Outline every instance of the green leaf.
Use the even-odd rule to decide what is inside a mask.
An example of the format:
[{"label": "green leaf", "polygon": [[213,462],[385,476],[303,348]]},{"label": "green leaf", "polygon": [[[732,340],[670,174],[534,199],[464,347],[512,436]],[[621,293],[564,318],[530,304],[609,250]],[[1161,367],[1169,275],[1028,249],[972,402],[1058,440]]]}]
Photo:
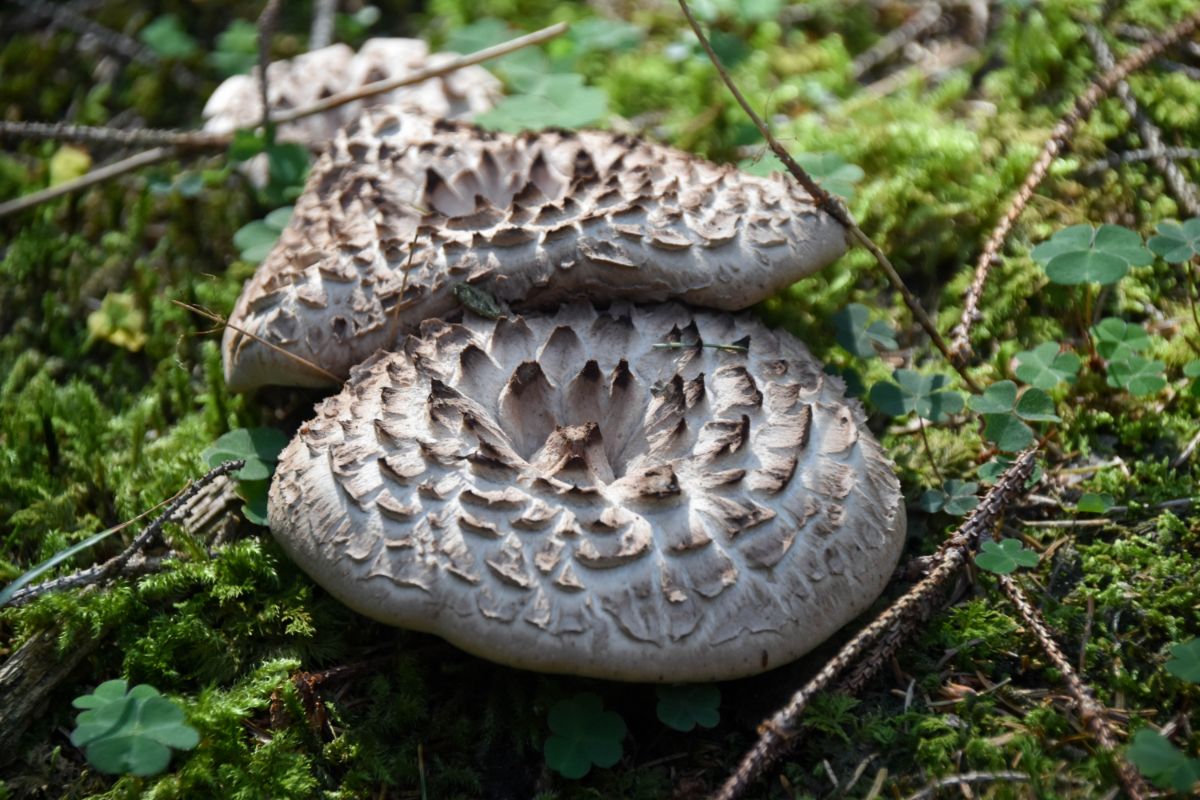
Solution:
[{"label": "green leaf", "polygon": [[[855,192],[855,185],[864,178],[865,174],[861,167],[846,161],[840,154],[832,152],[818,152],[814,153],[796,153],[792,158],[820,185],[829,192],[840,196],[848,202],[853,200]],[[765,151],[761,157],[753,159],[745,159],[738,163],[739,168],[751,175],[766,176],[776,172],[786,174],[787,170],[783,163],[771,151]]]},{"label": "green leaf", "polygon": [[590,17],[573,23],[565,36],[572,44],[577,55],[584,55],[595,52],[625,51],[636,47],[644,37],[642,29],[625,21],[598,17]]},{"label": "green leaf", "polygon": [[1062,419],[1056,414],[1053,400],[1040,389],[1030,387],[1023,392],[1017,401],[1014,410],[1017,416],[1028,422],[1058,422]]},{"label": "green leaf", "polygon": [[720,689],[714,684],[687,684],[683,685],[661,686],[655,687],[658,698],[657,716],[665,725],[677,731],[688,732],[698,725],[705,728],[715,727],[719,722]]},{"label": "green leaf", "polygon": [[1017,397],[1017,387],[1014,382],[1006,380],[989,385],[981,395],[971,396],[968,400],[968,406],[973,410],[982,414],[1008,414],[1013,412]]},{"label": "green leaf", "polygon": [[243,515],[251,523],[265,527],[269,526],[268,511],[268,496],[270,483],[269,480],[239,482],[239,494],[244,501],[242,508]]},{"label": "green leaf", "polygon": [[1114,505],[1115,501],[1112,495],[1107,493],[1084,493],[1080,498],[1076,505],[1076,510],[1083,513],[1089,513],[1104,514]]},{"label": "green leaf", "polygon": [[874,358],[877,354],[876,345],[885,350],[893,350],[898,348],[894,333],[891,328],[881,321],[869,322],[870,312],[866,306],[853,303],[842,308],[833,315],[837,341],[845,349],[852,354],[861,358]]},{"label": "green leaf", "polygon": [[72,744],[83,748],[90,764],[100,771],[112,774],[152,775],[163,771],[169,763],[172,748],[184,750],[194,748],[199,742],[198,732],[187,724],[183,710],[149,686],[140,684],[127,692],[125,680],[114,680],[100,685],[94,693],[75,699],[74,706],[86,709],[77,716],[76,728],[71,737]]},{"label": "green leaf", "polygon": [[[1001,474],[1011,466],[1014,459],[1008,456],[1000,455],[979,466],[976,471],[980,481],[986,485],[991,485],[999,478]],[[1031,488],[1041,481],[1044,473],[1042,466],[1039,462],[1035,467],[1033,472],[1025,487]]]},{"label": "green leaf", "polygon": [[902,416],[915,410],[921,418],[936,422],[941,422],[963,409],[963,398],[958,392],[944,388],[950,379],[943,375],[924,375],[911,370],[899,369],[894,372],[895,383],[881,382],[874,385],[870,393],[870,399],[879,409],[893,416]]},{"label": "green leaf", "polygon": [[1200,216],[1181,223],[1171,221],[1159,223],[1157,227],[1158,235],[1151,237],[1148,242],[1149,249],[1169,263],[1182,263],[1200,254]]},{"label": "green leaf", "polygon": [[1178,792],[1189,792],[1200,779],[1200,759],[1190,758],[1157,732],[1144,728],[1136,733],[1126,751],[1126,755],[1135,766],[1159,788],[1172,789]]},{"label": "green leaf", "polygon": [[985,436],[997,446],[1002,452],[1018,452],[1030,446],[1035,438],[1034,433],[1031,428],[1013,414],[984,414],[985,428]]},{"label": "green leaf", "polygon": [[965,482],[955,479],[947,480],[941,489],[931,489],[924,493],[918,502],[919,507],[929,513],[935,513],[941,511],[954,516],[962,516],[973,510],[980,503],[977,494],[980,485],[975,482]]},{"label": "green leaf", "polygon": [[546,127],[578,128],[598,122],[607,114],[607,96],[602,89],[585,86],[583,76],[576,74],[546,74],[522,94],[506,97],[492,110],[476,117],[476,122],[485,128],[504,131],[539,130]]},{"label": "green leaf", "polygon": [[48,162],[49,186],[55,186],[79,178],[88,172],[92,165],[92,158],[86,150],[69,145],[63,145],[58,148]]},{"label": "green leaf", "polygon": [[1102,225],[1098,230],[1087,224],[1070,227],[1059,231],[1049,240],[1035,247],[1031,253],[1032,257],[1042,265],[1051,281],[1066,285],[1088,283],[1111,284],[1123,277],[1131,266],[1140,266],[1152,263],[1152,255],[1145,249],[1140,236],[1135,232],[1115,225]]},{"label": "green leaf", "polygon": [[1112,361],[1107,366],[1107,384],[1116,388],[1123,388],[1131,394],[1138,397],[1150,396],[1158,393],[1168,384],[1164,375],[1165,365],[1162,361],[1146,359],[1136,355],[1131,355],[1122,361]]},{"label": "green leaf", "polygon": [[621,743],[626,734],[625,722],[616,713],[604,710],[600,699],[592,693],[581,693],[557,703],[551,707],[548,720],[552,734],[545,743],[544,750],[547,765],[567,778],[578,779],[586,775],[592,766],[611,767],[621,758]]},{"label": "green leaf", "polygon": [[[204,451],[201,456],[211,468],[229,460],[238,459],[246,459],[248,468],[253,461],[274,465],[283,449],[287,444],[288,438],[276,428],[259,427],[257,428],[241,428],[230,431],[218,438],[216,442]],[[242,480],[241,469],[234,477]]]},{"label": "green leaf", "polygon": [[1172,657],[1165,665],[1167,671],[1176,677],[1189,682],[1200,684],[1200,638],[1193,638],[1188,641],[1173,645],[1170,650]]},{"label": "green leaf", "polygon": [[229,158],[236,162],[248,160],[265,151],[267,144],[265,136],[246,130],[236,130],[233,135],[228,153]]},{"label": "green leaf", "polygon": [[137,301],[132,293],[110,291],[105,296],[99,309],[91,312],[87,318],[87,327],[90,340],[103,340],[115,346],[134,352],[139,352],[147,340],[145,315],[138,306]]},{"label": "green leaf", "polygon": [[178,17],[173,14],[165,14],[158,17],[143,28],[139,35],[140,40],[159,56],[166,59],[186,59],[198,51],[197,42],[183,27]]},{"label": "green leaf", "polygon": [[1200,359],[1193,360],[1184,365],[1183,370],[1182,370],[1185,377],[1194,378],[1200,377]]},{"label": "green leaf", "polygon": [[249,73],[258,59],[257,32],[255,25],[246,20],[234,19],[223,32],[216,37],[216,49],[208,55],[209,63],[224,77]]},{"label": "green leaf", "polygon": [[1047,391],[1052,389],[1062,382],[1074,383],[1081,364],[1080,358],[1072,352],[1060,352],[1060,346],[1052,341],[1037,345],[1033,350],[1019,352],[1016,356],[1017,365],[1014,371],[1018,379],[1036,388]]},{"label": "green leaf", "polygon": [[233,243],[239,249],[242,260],[251,263],[259,263],[270,253],[283,230],[288,225],[294,207],[286,206],[270,212],[263,220],[252,221],[243,226],[234,234]]},{"label": "green leaf", "polygon": [[1112,361],[1120,361],[1146,349],[1152,344],[1151,338],[1141,326],[1127,322],[1118,318],[1109,317],[1102,320],[1092,327],[1091,331],[1098,354],[1105,359]]},{"label": "green leaf", "polygon": [[1020,567],[1032,567],[1037,565],[1039,560],[1037,553],[1026,549],[1018,539],[1003,539],[998,542],[994,540],[988,539],[982,543],[981,550],[975,557],[975,563],[982,569],[999,574],[1005,575],[1010,574]]}]

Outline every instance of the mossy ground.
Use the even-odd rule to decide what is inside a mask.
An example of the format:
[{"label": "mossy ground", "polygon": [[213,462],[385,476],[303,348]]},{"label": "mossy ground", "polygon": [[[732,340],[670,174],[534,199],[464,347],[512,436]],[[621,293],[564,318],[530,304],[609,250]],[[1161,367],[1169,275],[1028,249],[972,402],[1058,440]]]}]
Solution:
[{"label": "mossy ground", "polygon": [[[752,740],[755,727],[836,647],[760,677],[723,685],[720,726],[680,735],[654,719],[654,688],[529,674],[472,659],[435,639],[371,624],[329,598],[283,557],[265,530],[243,522],[237,538],[210,556],[170,529],[170,543],[195,555],[164,572],[99,591],[52,596],[0,615],[0,659],[40,629],[57,629],[63,650],[93,636],[102,642],[24,735],[25,756],[0,770],[0,797],[447,798],[657,798],[715,787]],[[175,300],[228,312],[251,267],[237,260],[233,231],[270,211],[219,155],[168,163],[0,222],[0,582],[67,546],[156,505],[205,470],[199,453],[227,429],[263,424],[294,430],[314,398],[290,391],[246,399],[225,391],[214,334]],[[851,208],[946,331],[956,321],[975,255],[1056,120],[1095,70],[1082,23],[1163,25],[1186,12],[1188,0],[1134,0],[1115,10],[1084,0],[995,3],[986,39],[965,66],[875,97],[850,77],[849,62],[908,15],[902,4],[821,2],[757,18],[734,3],[711,2],[739,83],[755,105],[776,115],[778,136],[794,151],[834,152],[865,170]],[[1161,262],[1139,269],[1098,299],[1102,311],[1152,328],[1171,383],[1155,396],[1135,399],[1086,366],[1079,382],[1054,394],[1064,421],[1049,447],[1046,470],[1107,463],[1064,492],[1068,507],[1081,490],[1107,492],[1135,510],[1106,526],[1014,529],[1047,555],[1021,581],[1093,688],[1126,728],[1176,720],[1182,750],[1200,751],[1200,691],[1163,671],[1168,645],[1200,635],[1200,523],[1191,507],[1153,511],[1152,503],[1197,495],[1198,457],[1169,466],[1196,430],[1200,401],[1179,372],[1200,337],[1187,306],[1184,272]],[[884,796],[902,797],[942,775],[1017,769],[1031,783],[985,782],[974,789],[982,797],[1101,797],[1115,786],[1112,764],[1081,731],[1060,682],[986,574],[976,578],[858,698],[823,697],[807,715],[812,728],[777,777],[756,787],[755,798],[867,796],[879,777]],[[30,25],[15,6],[0,11],[0,115],[12,119],[191,127],[219,77],[204,57],[230,19],[258,12],[236,3],[104,0],[87,6],[93,20],[132,34],[163,13],[177,13],[202,47],[181,66],[200,78],[183,86],[172,66],[125,63],[74,32]],[[1015,230],[990,282],[974,332],[983,383],[1008,378],[1012,354],[1048,340],[1087,350],[1078,290],[1050,286],[1027,250],[1060,226],[1117,221],[1148,235],[1158,221],[1180,216],[1159,175],[1142,163],[1085,175],[1079,166],[1134,144],[1128,117],[1115,101],[1105,101],[1080,132]],[[609,4],[645,33],[623,53],[582,59],[577,67],[607,93],[610,110],[663,139],[722,160],[737,160],[758,137],[697,54],[674,5]],[[763,306],[764,317],[802,336],[818,356],[877,382],[902,362],[950,375],[865,253],[856,252]],[[67,740],[72,698],[118,675],[181,699],[203,740],[161,777],[113,779],[96,774]],[[549,705],[582,689],[598,693],[630,726],[621,762],[574,782],[552,775],[541,757]],[[422,6],[387,2],[371,33],[425,36],[436,44],[467,23],[492,15],[524,29],[595,15],[588,7],[535,0],[434,0]],[[1200,82],[1156,65],[1131,81],[1147,111],[1177,146],[1200,142]],[[901,350],[887,359],[856,360],[835,344],[830,317],[849,302],[862,302],[899,331]],[[0,198],[46,186],[55,143],[23,143],[0,154]],[[971,421],[930,432],[942,475],[970,479],[987,446]],[[917,438],[877,419],[911,501],[937,482]],[[136,351],[89,333],[87,317],[116,294],[145,343]],[[930,552],[956,520],[922,513],[910,502],[910,554]],[[280,58],[303,50],[308,4],[289,4],[274,45]],[[318,687],[323,712],[290,676],[348,665],[362,669]],[[109,555],[123,544],[112,540],[80,560]]]}]

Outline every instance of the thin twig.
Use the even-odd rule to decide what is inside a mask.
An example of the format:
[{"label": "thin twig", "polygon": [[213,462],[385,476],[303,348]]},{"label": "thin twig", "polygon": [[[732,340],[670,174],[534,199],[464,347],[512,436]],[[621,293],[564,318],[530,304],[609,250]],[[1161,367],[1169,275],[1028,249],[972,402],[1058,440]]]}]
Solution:
[{"label": "thin twig", "polygon": [[1012,771],[998,771],[996,772],[971,772],[948,776],[937,779],[919,791],[908,796],[905,800],[925,800],[935,795],[938,789],[953,786],[962,786],[966,784],[1009,781],[1024,782],[1030,781],[1030,776],[1024,773]]},{"label": "thin twig", "polygon": [[315,0],[313,7],[313,20],[310,28],[309,45],[309,51],[325,48],[331,44],[334,28],[334,20],[338,5],[338,0]]},{"label": "thin twig", "polygon": [[[214,151],[227,148],[233,139],[233,133],[214,134],[197,131],[138,129],[129,130],[104,127],[45,123],[0,121],[0,138],[106,143],[127,146],[169,146],[184,150]],[[405,76],[369,83],[350,91],[338,94],[304,107],[271,115],[271,121],[277,125],[289,123],[364,98],[445,75],[471,65],[495,58],[525,47],[541,43],[560,35],[568,29],[567,23],[563,22],[453,60],[437,67],[418,71]]]},{"label": "thin twig", "polygon": [[21,606],[44,594],[78,587],[98,584],[123,572],[134,557],[140,555],[142,551],[198,492],[216,479],[242,468],[245,464],[245,460],[232,460],[219,465],[178,493],[163,512],[140,533],[123,552],[103,563],[80,570],[72,574],[20,589],[8,600],[11,606]]},{"label": "thin twig", "polygon": [[820,186],[792,157],[770,132],[765,123],[749,103],[734,82],[717,55],[685,0],[678,0],[681,10],[722,80],[763,137],[771,150],[792,175],[812,197],[815,205],[838,221],[858,242],[872,254],[883,269],[894,289],[899,291],[911,313],[943,355],[956,369],[966,385],[975,393],[982,392],[981,388],[959,364],[950,358],[950,350],[935,326],[882,250],[856,224],[840,201]]},{"label": "thin twig", "polygon": [[1002,590],[1037,640],[1042,650],[1060,673],[1074,702],[1082,721],[1100,746],[1112,758],[1120,782],[1130,800],[1143,800],[1150,795],[1149,789],[1141,775],[1117,752],[1118,745],[1104,708],[1096,699],[1060,648],[1038,611],[1031,603],[1015,580],[1010,575],[998,575],[997,579]]},{"label": "thin twig", "polygon": [[928,614],[945,586],[977,548],[981,537],[988,534],[1013,500],[1025,492],[1025,486],[1034,469],[1036,450],[1031,449],[1022,453],[1000,477],[963,524],[939,549],[935,557],[935,565],[927,575],[853,638],[800,690],[773,716],[760,725],[758,742],[744,755],[738,767],[714,796],[712,800],[736,800],[790,748],[801,723],[800,718],[812,698],[829,687],[838,676],[869,652],[873,660],[891,644],[897,645],[907,633],[917,628],[914,620]]},{"label": "thin twig", "polygon": [[1200,160],[1200,148],[1178,147],[1162,147],[1160,151],[1147,148],[1141,148],[1112,153],[1104,158],[1093,161],[1083,166],[1080,171],[1083,175],[1091,175],[1113,169],[1125,164],[1148,161],[1152,161],[1162,156],[1174,161],[1185,160]]},{"label": "thin twig", "polygon": [[0,219],[20,212],[61,196],[90,187],[131,171],[166,160],[176,153],[173,148],[160,147],[145,151],[89,172],[75,179],[28,194],[0,204]]},{"label": "thin twig", "polygon": [[978,306],[990,268],[995,261],[1012,227],[1047,174],[1051,164],[1063,149],[1078,126],[1104,97],[1111,93],[1118,83],[1157,57],[1169,47],[1195,31],[1200,25],[1199,11],[1154,38],[1093,81],[1077,99],[1073,107],[1056,125],[1021,186],[989,237],[976,265],[974,277],[965,299],[962,315],[952,334],[952,347],[956,363],[965,363],[971,352],[969,341],[970,328],[980,316]]},{"label": "thin twig", "polygon": [[[1136,126],[1142,143],[1153,155],[1152,162],[1157,170],[1162,173],[1167,186],[1181,208],[1189,217],[1200,216],[1200,200],[1197,191],[1177,164],[1167,155],[1162,139],[1162,132],[1142,110],[1127,81],[1123,80],[1116,83],[1115,93]],[[1089,24],[1084,27],[1084,35],[1095,53],[1097,66],[1106,72],[1115,68],[1115,59],[1102,34],[1095,26]]]},{"label": "thin twig", "polygon": [[942,9],[939,3],[931,2],[920,6],[909,19],[883,37],[868,49],[855,58],[851,66],[851,74],[855,81],[935,26],[942,17]]},{"label": "thin twig", "polygon": [[258,66],[258,82],[262,112],[260,125],[267,134],[267,141],[271,142],[272,121],[270,111],[268,66],[270,62],[270,43],[277,26],[281,0],[268,0],[257,20]]},{"label": "thin twig", "polygon": [[157,55],[150,49],[131,37],[103,26],[75,11],[67,4],[42,0],[15,0],[16,4],[43,19],[48,20],[54,25],[81,35],[92,36],[105,49],[128,60],[148,65],[155,65],[159,63]]},{"label": "thin twig", "polygon": [[229,322],[225,317],[196,305],[189,304],[178,300],[171,300],[174,304],[212,321],[223,327],[229,328],[285,356],[329,379],[334,384],[341,384],[343,379],[312,361],[289,351],[255,334]]},{"label": "thin twig", "polygon": [[[1123,37],[1144,42],[1153,40],[1160,33],[1143,27],[1126,24],[1119,24],[1114,27],[1114,32]],[[1200,42],[1189,42],[1181,43],[1181,49],[1192,56],[1200,58]]]},{"label": "thin twig", "polygon": [[1172,461],[1171,465],[1173,469],[1177,469],[1189,460],[1191,456],[1196,450],[1198,445],[1200,445],[1200,431],[1198,431],[1189,442],[1188,444],[1178,457]]},{"label": "thin twig", "polygon": [[284,124],[370,96],[406,86],[415,84],[456,71],[465,67],[505,55],[519,49],[547,41],[560,35],[568,29],[567,22],[561,22],[534,32],[447,62],[439,66],[422,70],[403,76],[375,82],[341,93],[297,110],[272,115],[272,121],[278,124]]}]

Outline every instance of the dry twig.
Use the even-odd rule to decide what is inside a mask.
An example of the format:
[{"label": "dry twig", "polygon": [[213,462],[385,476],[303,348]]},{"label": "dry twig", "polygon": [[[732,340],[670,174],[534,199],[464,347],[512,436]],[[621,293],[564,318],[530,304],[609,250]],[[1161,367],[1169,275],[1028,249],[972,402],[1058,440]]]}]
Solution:
[{"label": "dry twig", "polygon": [[166,147],[156,147],[89,172],[75,179],[15,198],[0,204],[0,219],[20,212],[61,196],[75,192],[118,176],[167,159],[175,154],[175,149]]},{"label": "dry twig", "polygon": [[315,0],[313,7],[313,18],[311,26],[308,46],[310,51],[325,48],[332,42],[334,27],[334,21],[338,6],[338,0]]},{"label": "dry twig", "polygon": [[260,126],[266,131],[270,130],[273,124],[270,111],[268,66],[270,62],[270,42],[277,26],[280,7],[280,0],[268,0],[257,20],[258,56],[258,81],[262,114]]},{"label": "dry twig", "polygon": [[[1167,153],[1162,140],[1162,132],[1142,110],[1127,81],[1123,80],[1116,83],[1115,93],[1137,128],[1139,137],[1147,150],[1152,154],[1151,160],[1156,169],[1163,174],[1167,186],[1183,211],[1189,216],[1200,216],[1200,198],[1195,187]],[[1101,32],[1094,25],[1086,25],[1084,35],[1095,53],[1097,66],[1106,72],[1115,68],[1115,59]]]},{"label": "dry twig", "polygon": [[232,460],[219,465],[200,478],[194,481],[171,500],[166,509],[139,534],[124,551],[104,563],[83,569],[71,574],[23,588],[15,592],[9,600],[9,605],[14,607],[23,605],[44,594],[84,586],[96,585],[123,573],[134,559],[161,531],[165,524],[175,519],[183,508],[205,487],[219,478],[242,468],[246,463],[242,460]]},{"label": "dry twig", "polygon": [[[1025,485],[1034,471],[1036,450],[1030,449],[1021,454],[1001,476],[962,525],[939,549],[934,558],[934,565],[927,575],[841,648],[804,687],[794,694],[787,704],[759,727],[759,740],[744,756],[736,770],[714,796],[712,800],[736,800],[789,749],[801,724],[800,718],[812,698],[830,686],[837,677],[869,653],[869,661],[882,662],[932,610],[945,585],[960,570],[983,536],[988,535],[1011,502],[1025,492]],[[849,678],[864,682],[876,664],[850,672]]]},{"label": "dry twig", "polygon": [[1000,771],[998,772],[971,772],[947,776],[937,779],[919,791],[908,796],[905,800],[923,800],[927,798],[934,797],[939,789],[954,786],[963,786],[967,784],[993,782],[1027,782],[1031,779],[1027,774],[1013,771]]},{"label": "dry twig", "polygon": [[998,574],[997,578],[1002,590],[1038,642],[1042,650],[1061,674],[1082,721],[1100,746],[1113,760],[1120,783],[1130,800],[1144,800],[1151,792],[1141,776],[1117,751],[1117,741],[1106,716],[1104,707],[1098,702],[1059,647],[1038,611],[1030,602],[1012,576]]},{"label": "dry twig", "polygon": [[929,2],[919,7],[909,19],[883,37],[868,49],[855,58],[851,66],[851,74],[856,81],[865,74],[935,26],[942,17],[942,8],[938,2]]},{"label": "dry twig", "polygon": [[949,348],[934,324],[883,252],[854,221],[840,201],[820,186],[793,158],[771,133],[763,120],[752,107],[736,85],[717,55],[685,0],[678,0],[681,9],[711,62],[737,102],[764,138],[771,150],[810,195],[817,206],[835,219],[873,256],[883,269],[894,289],[899,291],[911,313],[946,359],[956,369],[966,385],[975,393],[982,392],[981,388],[959,364],[952,359]]},{"label": "dry twig", "polygon": [[979,301],[991,266],[997,258],[1010,230],[1047,174],[1051,164],[1063,149],[1078,126],[1104,97],[1111,93],[1116,85],[1160,55],[1168,48],[1200,28],[1200,12],[1197,12],[1151,40],[1093,81],[1077,99],[1073,107],[1057,124],[1021,186],[989,237],[976,265],[974,277],[965,299],[962,315],[952,334],[952,349],[956,363],[965,363],[970,354],[969,334],[971,326],[979,317]]}]

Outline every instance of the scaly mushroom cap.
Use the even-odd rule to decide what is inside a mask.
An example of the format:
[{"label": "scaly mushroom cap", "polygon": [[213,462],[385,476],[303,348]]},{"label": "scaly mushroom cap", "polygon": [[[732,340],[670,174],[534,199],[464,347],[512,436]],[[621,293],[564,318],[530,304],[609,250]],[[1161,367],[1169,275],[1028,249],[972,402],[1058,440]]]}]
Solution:
[{"label": "scaly mushroom cap", "polygon": [[[781,665],[805,653],[864,610],[883,589],[899,557],[906,518],[890,463],[864,425],[864,414],[792,335],[769,330],[749,317],[690,310],[677,304],[632,307],[619,304],[604,312],[574,303],[554,313],[488,321],[469,313],[460,325],[432,319],[396,353],[381,353],[356,370],[340,394],[325,401],[282,454],[271,490],[269,513],[272,532],[296,562],[346,605],[383,622],[434,633],[477,655],[522,668],[632,681],[704,681],[737,678]],[[743,345],[747,351],[701,347],[697,343]]]},{"label": "scaly mushroom cap", "polygon": [[[327,97],[377,81],[396,78],[441,65],[457,57],[454,53],[429,53],[425,41],[402,38],[374,38],[366,41],[357,53],[345,44],[338,44],[268,64],[268,97],[272,110],[283,111],[305,107]],[[500,81],[481,66],[469,66],[452,73],[357,101],[280,126],[276,134],[280,140],[318,145],[331,140],[339,129],[359,116],[364,107],[388,105],[435,117],[466,119],[491,109],[502,95]],[[203,110],[206,132],[221,133],[256,127],[262,119],[262,109],[257,66],[250,75],[235,75],[222,82],[209,98]],[[251,177],[259,186],[267,182],[267,164],[261,157],[249,164]]]},{"label": "scaly mushroom cap", "polygon": [[268,384],[323,386],[329,379],[235,329],[250,332],[339,376],[425,319],[443,316],[454,308],[453,284],[466,281],[519,308],[548,308],[570,299],[659,301],[677,299],[708,307],[737,311],[762,300],[838,258],[845,250],[845,233],[798,185],[780,176],[755,178],[668,147],[610,133],[551,131],[513,136],[376,108],[338,136],[316,164],[287,229],[240,297],[224,339],[226,382],[233,391],[247,391]]}]

